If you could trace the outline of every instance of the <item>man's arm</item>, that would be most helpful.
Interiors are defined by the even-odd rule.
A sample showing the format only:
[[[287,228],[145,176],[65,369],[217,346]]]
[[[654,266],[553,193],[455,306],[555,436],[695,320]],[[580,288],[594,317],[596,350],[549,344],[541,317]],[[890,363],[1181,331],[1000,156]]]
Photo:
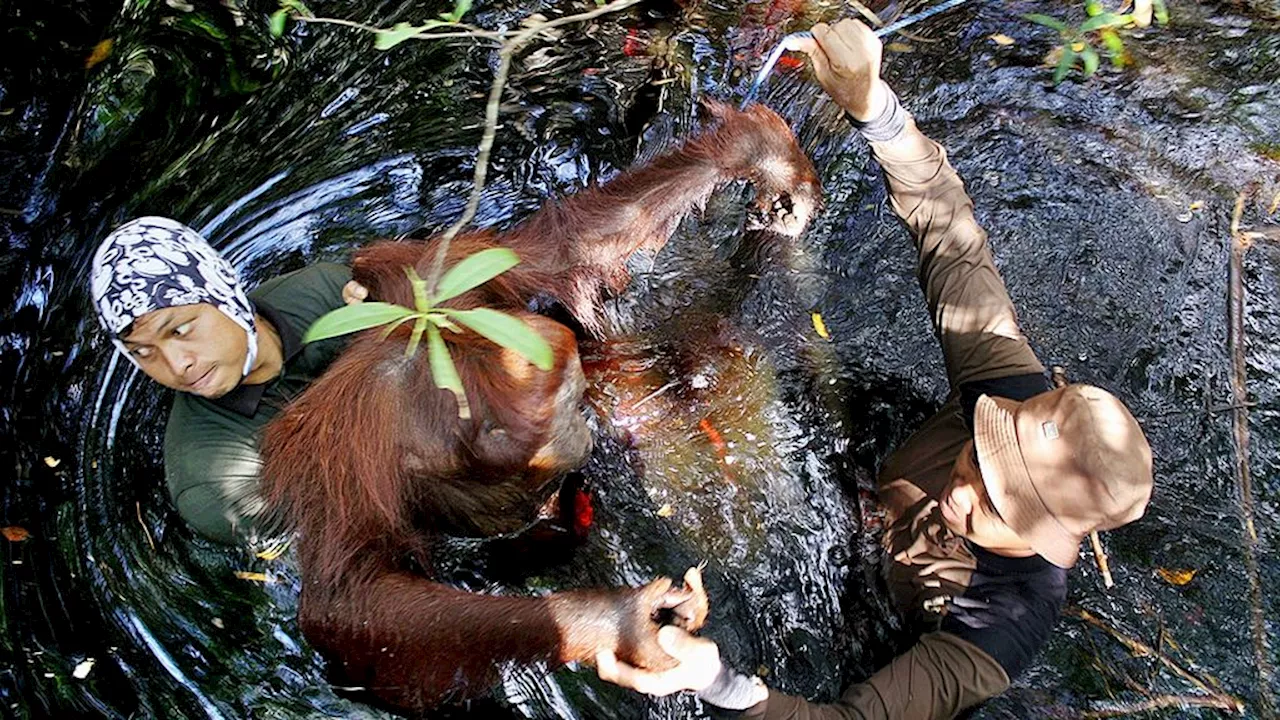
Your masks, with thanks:
[[[911,233],[919,256],[918,274],[942,348],[952,389],[976,380],[1044,372],[1019,328],[1012,302],[993,261],[986,234],[976,221],[972,203],[944,148],[923,134],[880,78],[881,43],[864,24],[846,19],[832,29],[820,24],[813,29],[814,39],[797,47],[810,55],[820,84],[858,122],[885,174],[891,205]]]
[[[755,678],[747,678],[721,665],[716,643],[669,626],[662,629],[658,636],[660,647],[680,663],[674,669],[658,672],[639,670],[605,654],[597,656],[597,671],[602,679],[654,695],[664,695],[683,690],[696,690],[700,699],[718,711],[715,716],[751,720],[925,720],[953,718],[965,709],[1006,690],[1010,680],[998,662],[975,645],[947,632],[931,633],[864,682],[851,685],[837,702],[821,704],[766,688]]]

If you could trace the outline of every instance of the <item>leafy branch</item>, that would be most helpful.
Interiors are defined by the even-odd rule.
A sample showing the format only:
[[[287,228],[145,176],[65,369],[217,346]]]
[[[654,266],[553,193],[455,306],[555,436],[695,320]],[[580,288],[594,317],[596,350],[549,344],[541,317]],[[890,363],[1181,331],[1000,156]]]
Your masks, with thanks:
[[[442,303],[479,286],[516,266],[520,261],[515,252],[506,248],[491,248],[469,255],[444,274],[433,293],[412,267],[404,268],[413,288],[414,308],[374,301],[353,304],[331,311],[315,321],[306,332],[303,341],[308,343],[383,326],[384,339],[402,325],[412,322],[412,329],[405,351],[407,358],[415,355],[425,333],[430,370],[436,387],[452,392],[456,398],[461,419],[470,418],[470,409],[460,377],[442,336],[442,329],[460,335],[466,327],[500,346],[515,352],[543,371],[551,370],[554,362],[553,350],[545,338],[519,318],[489,308],[459,309],[443,307]]]
[[[1131,12],[1121,14],[1105,10],[1099,0],[1087,0],[1085,7],[1087,18],[1076,27],[1054,17],[1037,13],[1023,15],[1024,19],[1057,31],[1063,42],[1049,57],[1056,55],[1054,85],[1060,84],[1079,63],[1083,76],[1087,79],[1097,72],[1103,53],[1108,57],[1113,67],[1123,68],[1128,62],[1123,40],[1118,31],[1129,26],[1147,27],[1153,17],[1161,25],[1167,24],[1169,19],[1165,0],[1135,0]]]
[[[607,3],[597,0],[595,9],[547,21],[537,21],[527,17],[518,29],[490,31],[463,24],[460,19],[471,9],[472,0],[456,0],[454,10],[440,15],[440,20],[429,20],[417,26],[403,21],[390,28],[382,28],[342,19],[316,17],[298,0],[281,0],[280,8],[271,16],[272,32],[278,36],[283,33],[285,19],[291,17],[296,21],[306,23],[324,23],[350,27],[374,34],[374,45],[377,50],[389,50],[408,40],[473,39],[499,42],[499,64],[492,81],[487,103],[482,136],[478,146],[472,189],[461,217],[440,235],[438,249],[426,281],[428,290],[435,288],[440,280],[445,258],[452,239],[475,218],[485,185],[490,154],[495,140],[501,96],[505,88],[513,55],[540,34],[561,26],[583,22],[637,5],[642,0],[615,0]]]

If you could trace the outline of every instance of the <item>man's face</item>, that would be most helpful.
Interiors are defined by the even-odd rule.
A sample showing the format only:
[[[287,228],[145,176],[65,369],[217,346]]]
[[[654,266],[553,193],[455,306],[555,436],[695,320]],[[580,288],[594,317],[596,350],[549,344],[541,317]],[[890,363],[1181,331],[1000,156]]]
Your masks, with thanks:
[[[946,524],[954,532],[991,551],[1012,556],[1027,556],[1035,554],[1030,545],[1006,524],[992,503],[983,482],[972,439],[963,446],[952,469],[949,483],[939,499],[939,508]]]
[[[209,398],[217,398],[232,390],[240,383],[248,349],[248,337],[245,330],[211,304],[203,303],[159,309],[141,316],[133,323],[127,335],[121,338],[127,350],[147,375],[165,387]]]

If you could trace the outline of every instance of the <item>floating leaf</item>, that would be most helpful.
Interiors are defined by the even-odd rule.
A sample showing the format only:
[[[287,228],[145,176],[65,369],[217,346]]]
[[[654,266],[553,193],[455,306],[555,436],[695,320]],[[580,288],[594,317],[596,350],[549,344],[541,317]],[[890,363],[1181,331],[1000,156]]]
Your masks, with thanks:
[[[665,518],[671,517],[675,514],[675,510],[671,504],[664,504],[658,509],[656,513],[658,517]]]
[[[240,571],[235,571],[234,573],[235,577],[243,580],[247,580],[270,584],[274,582],[270,577],[265,574],[260,572]]]
[[[1090,77],[1097,71],[1100,61],[1100,57],[1093,47],[1086,45],[1081,53],[1083,65],[1084,74],[1086,78]]]
[[[288,10],[305,17],[314,17],[314,15],[305,4],[298,0],[281,0],[280,5],[282,9]]]
[[[286,22],[288,17],[288,10],[282,7],[270,15],[270,32],[273,37],[279,38],[284,34]]]
[[[1094,17],[1104,12],[1104,8],[1100,0],[1086,0],[1085,5],[1086,14],[1090,17]]]
[[[1134,23],[1137,27],[1142,28],[1148,27],[1151,23],[1153,16],[1153,5],[1152,0],[1135,0],[1133,4],[1133,9],[1131,15]]]
[[[376,29],[374,47],[379,50],[388,50],[428,29],[432,25],[413,26],[406,22],[401,22],[389,29]]]
[[[479,308],[471,310],[459,310],[445,309],[446,313],[452,318],[497,344],[518,353],[541,370],[548,371],[554,366],[554,355],[550,344],[536,331],[522,320],[498,311],[487,308]]]
[[[1191,582],[1198,571],[1194,569],[1176,569],[1158,568],[1156,572],[1159,577],[1165,581],[1175,586],[1184,586]]]
[[[85,62],[84,67],[90,69],[99,64],[110,57],[113,49],[114,41],[111,37],[101,41],[95,45]]]
[[[56,468],[60,465],[61,461],[60,459],[50,456],[46,456],[43,460],[47,467],[51,468]]]
[[[1034,23],[1054,29],[1064,33],[1068,30],[1068,25],[1062,21],[1047,15],[1037,13],[1023,14],[1023,18]]]
[[[428,337],[428,356],[434,381],[437,387],[452,392],[458,404],[459,417],[468,420],[471,416],[469,406],[462,383],[438,328],[434,325],[429,325],[427,329]]]
[[[12,542],[22,542],[30,538],[30,533],[26,529],[19,526],[7,526],[0,531],[6,539]]]
[[[279,558],[291,544],[290,540],[286,539],[277,542],[263,550],[256,553],[256,557],[268,561],[273,561]]]
[[[92,669],[95,663],[94,658],[89,658],[77,664],[73,670],[72,675],[75,679],[82,680],[86,678]]]
[[[519,264],[520,260],[515,252],[507,248],[491,248],[470,255],[452,267],[439,281],[433,300],[436,304],[454,297],[473,288],[477,287]]]
[[[364,302],[335,309],[317,319],[308,329],[303,338],[303,343],[310,343],[383,325],[413,314],[413,311],[402,306],[383,302]]]
[[[1204,205],[1203,201],[1194,201],[1189,205],[1188,209],[1192,211],[1197,211],[1202,209]]]
[[[990,39],[1000,46],[1009,46],[1014,45],[1016,41],[1011,37],[1005,34],[997,33],[989,36]]]
[[[812,312],[811,317],[813,326],[818,335],[824,339],[829,339],[830,335],[822,317],[819,312]]]

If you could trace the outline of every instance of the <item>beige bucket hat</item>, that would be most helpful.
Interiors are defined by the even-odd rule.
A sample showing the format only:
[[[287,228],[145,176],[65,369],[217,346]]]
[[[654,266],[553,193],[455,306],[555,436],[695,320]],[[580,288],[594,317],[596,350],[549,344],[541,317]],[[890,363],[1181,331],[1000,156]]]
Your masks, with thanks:
[[[984,483],[994,505],[1006,523],[1039,554],[1059,567],[1070,568],[1078,558],[1080,541],[1093,530],[1110,530],[1142,517],[1151,495],[1153,484],[1151,449],[1140,427],[1126,407],[1112,394],[1091,385],[1071,384],[1021,402],[983,395],[976,404],[974,439]]]

